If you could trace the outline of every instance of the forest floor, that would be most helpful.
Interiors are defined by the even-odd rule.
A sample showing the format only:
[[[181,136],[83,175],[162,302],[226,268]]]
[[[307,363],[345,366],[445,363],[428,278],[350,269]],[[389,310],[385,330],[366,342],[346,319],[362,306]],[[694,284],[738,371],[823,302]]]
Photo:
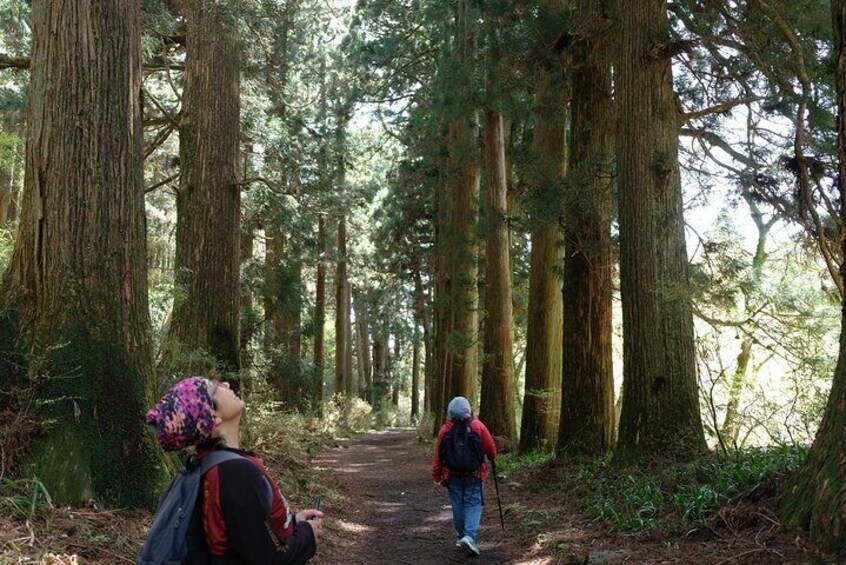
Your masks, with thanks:
[[[803,533],[784,531],[775,517],[776,494],[726,507],[703,528],[678,537],[658,531],[636,534],[613,533],[599,523],[591,523],[579,508],[580,500],[573,478],[575,469],[568,464],[554,463],[525,468],[506,477],[500,473],[500,490],[506,530],[501,529],[492,478],[486,485],[486,505],[479,537],[480,558],[468,558],[456,547],[446,489],[433,484],[430,475],[432,442],[420,442],[413,429],[396,429],[360,435],[338,441],[315,453],[308,490],[323,490],[324,534],[314,565],[384,564],[388,565],[460,563],[534,565],[628,564],[823,564],[839,562],[812,550]],[[56,509],[34,513],[28,519],[0,504],[0,564],[35,564],[60,565],[133,563],[151,518],[149,512],[96,509]],[[304,494],[292,502],[298,507],[309,506]],[[273,473],[273,453],[264,458]]]
[[[656,532],[634,535],[613,534],[598,524],[590,524],[578,507],[578,497],[560,487],[552,490],[551,485],[565,485],[570,468],[566,465],[547,464],[522,471],[500,480],[500,493],[504,510],[505,530],[501,528],[493,482],[490,477],[485,492],[486,504],[479,536],[480,558],[469,558],[456,545],[446,490],[433,484],[430,473],[431,445],[420,443],[414,430],[391,430],[354,437],[320,454],[314,461],[344,497],[324,502],[326,536],[315,563],[319,565],[340,564],[396,564],[489,563],[523,565],[558,564],[565,565],[631,563],[636,564],[811,564],[836,562],[809,549],[806,538],[800,533],[782,531],[771,507],[774,501],[764,499],[732,509],[725,509],[709,530],[692,532],[683,539],[668,539]]]

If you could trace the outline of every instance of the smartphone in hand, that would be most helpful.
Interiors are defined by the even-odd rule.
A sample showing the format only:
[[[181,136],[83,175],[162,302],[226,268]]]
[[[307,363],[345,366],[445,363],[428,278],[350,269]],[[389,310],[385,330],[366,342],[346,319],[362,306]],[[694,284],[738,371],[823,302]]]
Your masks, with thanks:
[[[315,496],[314,501],[314,506],[313,504],[314,509],[319,510],[320,510],[321,498],[319,494]],[[315,517],[311,519],[318,519]]]

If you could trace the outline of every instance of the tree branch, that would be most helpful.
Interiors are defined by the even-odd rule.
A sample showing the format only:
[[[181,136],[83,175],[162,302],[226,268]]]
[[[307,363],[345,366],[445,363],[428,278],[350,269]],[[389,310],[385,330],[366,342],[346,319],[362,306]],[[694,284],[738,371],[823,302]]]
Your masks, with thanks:
[[[295,191],[288,191],[278,187],[276,184],[264,177],[250,177],[236,184],[241,187],[258,182],[263,184],[274,193],[290,196],[296,199],[299,199],[299,194]]]
[[[28,69],[30,64],[30,59],[27,57],[12,57],[4,54],[0,54],[0,69],[12,68],[19,69]]]
[[[720,148],[738,162],[750,168],[758,168],[760,165],[748,156],[736,150],[720,136],[714,132],[702,129],[682,128],[679,135],[695,138],[709,143],[713,146]]]
[[[0,53],[0,70],[10,68],[26,70],[30,69],[31,60],[29,56],[19,57],[13,57]],[[161,58],[154,58],[144,63],[143,67],[145,71],[152,72],[168,70],[184,70],[184,65],[172,63]]]
[[[179,178],[181,174],[177,173],[149,187],[145,188],[144,192],[146,194],[151,192],[170,182]]]
[[[746,105],[761,100],[760,96],[754,95],[745,98],[734,100],[692,112],[687,112],[683,114],[684,121],[688,121],[705,117],[710,115],[724,113],[733,108],[742,105]]]

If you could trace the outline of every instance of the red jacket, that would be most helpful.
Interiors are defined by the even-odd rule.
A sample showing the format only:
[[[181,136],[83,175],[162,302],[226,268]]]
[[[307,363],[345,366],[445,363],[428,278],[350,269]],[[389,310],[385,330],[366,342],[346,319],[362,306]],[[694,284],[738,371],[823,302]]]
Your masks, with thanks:
[[[438,483],[449,478],[449,471],[441,465],[439,458],[439,448],[440,442],[446,432],[453,427],[453,422],[449,420],[444,423],[439,432],[435,445],[432,469],[432,476],[434,481]],[[480,437],[484,452],[489,460],[495,461],[497,454],[496,445],[490,433],[485,425],[479,420],[475,418],[470,423],[471,429],[477,433]],[[485,481],[487,477],[487,465],[484,461],[481,467],[473,475]]]
[[[247,451],[218,447],[241,454],[244,458],[224,462],[214,467],[203,476],[200,499],[203,526],[214,565],[254,564],[269,565],[303,565],[316,553],[316,544],[311,527],[306,522],[295,522],[287,502],[260,459]],[[269,481],[272,493],[272,502],[267,509],[267,485]]]

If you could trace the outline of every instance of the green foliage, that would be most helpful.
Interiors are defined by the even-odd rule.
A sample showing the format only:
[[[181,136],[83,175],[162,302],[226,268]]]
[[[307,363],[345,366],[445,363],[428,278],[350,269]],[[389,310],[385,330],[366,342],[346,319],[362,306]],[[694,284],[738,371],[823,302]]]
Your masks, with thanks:
[[[778,447],[731,452],[728,457],[707,456],[684,465],[666,465],[660,469],[618,468],[611,466],[609,457],[580,465],[572,479],[574,487],[583,491],[584,510],[592,521],[604,523],[613,531],[633,532],[664,528],[680,532],[703,526],[706,519],[722,507],[747,497],[759,497],[769,484],[798,469],[807,454],[807,448],[799,446],[778,446]]]
[[[5,272],[7,268],[13,252],[13,245],[12,230],[0,227],[0,272]]]
[[[418,441],[425,442],[429,442],[434,437],[435,427],[437,424],[437,420],[434,414],[430,412],[422,412],[416,427]]]
[[[532,451],[521,454],[514,452],[503,453],[497,459],[497,471],[501,474],[512,474],[520,470],[544,465],[550,462],[554,457],[554,453],[549,449],[544,451]]]
[[[368,431],[373,427],[373,418],[372,407],[365,401],[359,398],[336,394],[332,399],[324,403],[323,410],[322,429],[334,433],[343,435]]]
[[[53,504],[51,496],[42,482],[35,478],[11,479],[3,476],[0,480],[0,514],[11,516],[21,519],[29,519],[36,513],[46,508],[52,508]]]
[[[557,511],[547,508],[536,508],[517,502],[503,505],[503,514],[508,517],[509,522],[515,522],[522,533],[527,534],[537,532],[539,527],[543,525],[553,523],[557,515]]]

